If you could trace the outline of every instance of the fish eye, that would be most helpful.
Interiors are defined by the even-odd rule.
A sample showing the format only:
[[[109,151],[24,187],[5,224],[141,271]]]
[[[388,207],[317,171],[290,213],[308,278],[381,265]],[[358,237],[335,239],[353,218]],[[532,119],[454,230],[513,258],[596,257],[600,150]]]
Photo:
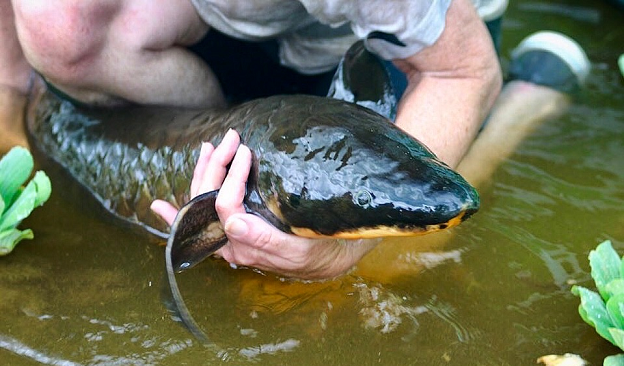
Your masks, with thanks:
[[[371,192],[366,189],[360,189],[354,196],[354,203],[362,207],[366,207],[370,205],[371,204],[373,200],[373,196]]]

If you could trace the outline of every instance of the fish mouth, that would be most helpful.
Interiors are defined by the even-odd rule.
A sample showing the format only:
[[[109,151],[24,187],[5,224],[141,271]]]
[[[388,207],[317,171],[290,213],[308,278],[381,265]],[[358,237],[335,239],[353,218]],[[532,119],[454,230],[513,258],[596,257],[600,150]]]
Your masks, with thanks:
[[[478,210],[472,204],[466,204],[456,215],[444,222],[429,224],[422,226],[400,224],[392,225],[380,225],[369,227],[363,227],[337,231],[329,235],[320,233],[312,229],[303,227],[290,227],[291,232],[298,236],[317,239],[324,238],[355,239],[359,239],[391,237],[402,237],[419,236],[447,229],[458,225],[474,214]]]

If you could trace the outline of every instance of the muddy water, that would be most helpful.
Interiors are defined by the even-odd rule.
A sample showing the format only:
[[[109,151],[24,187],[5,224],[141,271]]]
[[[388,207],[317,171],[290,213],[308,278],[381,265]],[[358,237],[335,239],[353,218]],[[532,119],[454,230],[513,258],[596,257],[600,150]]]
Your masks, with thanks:
[[[292,282],[247,269],[232,269],[220,260],[210,260],[178,278],[190,311],[220,349],[203,347],[171,319],[161,301],[164,247],[155,239],[111,219],[55,165],[38,156],[38,163],[52,177],[54,190],[50,201],[23,224],[35,230],[36,240],[22,242],[13,254],[0,259],[0,363],[10,365],[179,365],[216,364],[321,365],[528,365],[544,354],[574,352],[599,365],[604,357],[618,352],[581,321],[577,313],[578,300],[568,292],[572,283],[591,286],[586,254],[604,239],[612,239],[617,251],[624,252],[624,81],[615,65],[624,39],[623,13],[599,2],[580,1],[552,2],[512,2],[505,21],[503,54],[529,33],[547,27],[569,33],[585,47],[594,65],[588,86],[566,115],[543,124],[496,172],[490,184],[482,189],[483,207],[479,214],[458,228],[429,239],[388,240],[368,257],[364,267],[388,268],[399,275],[387,276],[363,268],[338,280],[321,283]]]

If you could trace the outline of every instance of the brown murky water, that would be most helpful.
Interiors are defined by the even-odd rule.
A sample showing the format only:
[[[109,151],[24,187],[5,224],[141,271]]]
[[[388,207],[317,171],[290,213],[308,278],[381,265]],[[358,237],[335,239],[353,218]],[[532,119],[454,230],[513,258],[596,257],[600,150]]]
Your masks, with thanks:
[[[154,239],[125,226],[103,213],[92,199],[55,166],[39,156],[38,162],[53,179],[53,197],[23,224],[35,230],[36,240],[22,242],[13,254],[0,259],[0,363],[10,365],[195,365],[199,364],[344,365],[531,365],[543,354],[573,352],[598,365],[605,356],[619,352],[581,321],[577,313],[578,299],[569,293],[572,282],[592,287],[586,254],[604,239],[612,239],[617,251],[624,253],[624,82],[615,64],[624,40],[623,13],[601,2],[577,1],[512,2],[506,15],[503,54],[525,36],[547,26],[575,37],[585,48],[594,64],[588,87],[567,114],[540,127],[496,173],[490,185],[482,190],[483,207],[480,213],[460,227],[429,240],[407,239],[385,241],[367,260],[367,264],[400,270],[397,277],[374,276],[365,270],[325,283],[294,283],[246,269],[231,270],[223,261],[211,260],[178,277],[188,306],[200,324],[221,350],[200,346],[182,327],[172,321],[161,301],[165,249]]]

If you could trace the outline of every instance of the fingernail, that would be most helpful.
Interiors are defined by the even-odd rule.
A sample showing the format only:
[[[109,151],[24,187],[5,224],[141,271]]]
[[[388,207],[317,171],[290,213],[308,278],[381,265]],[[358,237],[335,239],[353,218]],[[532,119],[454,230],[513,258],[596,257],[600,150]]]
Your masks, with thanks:
[[[249,149],[246,145],[242,144],[240,144],[237,149],[237,154],[244,150],[249,150]]]
[[[241,236],[247,234],[248,230],[248,227],[245,221],[239,219],[233,218],[235,219],[228,219],[225,225],[225,230],[227,234],[234,236]]]

